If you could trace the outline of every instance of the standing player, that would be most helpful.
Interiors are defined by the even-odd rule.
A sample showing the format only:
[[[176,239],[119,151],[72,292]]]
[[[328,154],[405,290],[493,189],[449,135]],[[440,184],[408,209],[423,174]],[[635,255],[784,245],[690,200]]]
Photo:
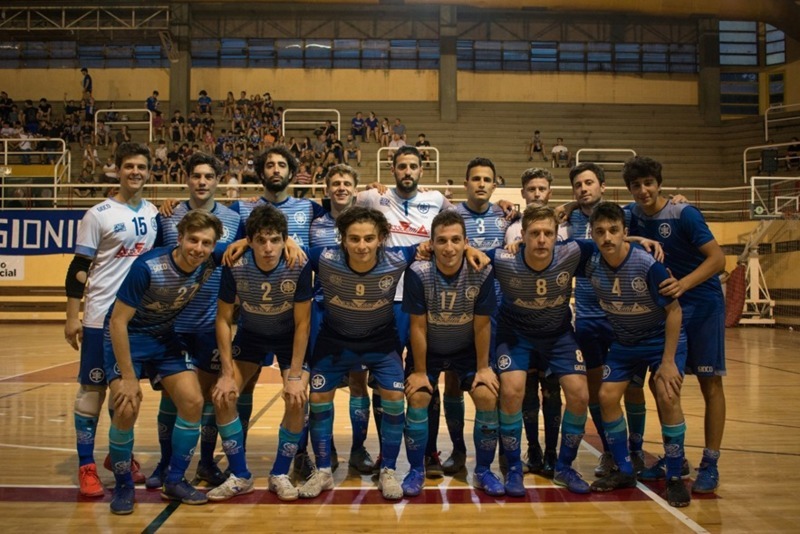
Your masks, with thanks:
[[[725,422],[726,404],[721,377],[726,373],[724,346],[724,298],[717,274],[725,267],[724,255],[699,210],[687,204],[673,204],[660,194],[662,179],[662,164],[648,157],[637,157],[628,161],[623,169],[623,178],[635,201],[632,208],[631,233],[660,241],[664,249],[667,266],[673,275],[660,286],[661,295],[679,299],[683,312],[683,323],[688,345],[687,362],[688,369],[697,376],[706,405],[704,424],[705,446],[697,477],[691,491],[698,493],[713,493],[719,485],[718,461]],[[663,461],[644,472],[643,478],[663,478]]]
[[[135,500],[131,474],[131,454],[134,437],[133,428],[139,413],[142,394],[139,380],[145,370],[155,383],[163,386],[177,405],[177,417],[172,437],[172,454],[162,490],[162,497],[188,504],[205,504],[207,496],[193,487],[183,477],[191,460],[199,437],[203,398],[199,382],[190,357],[183,349],[173,327],[178,316],[212,274],[217,263],[211,257],[215,243],[222,234],[222,223],[205,210],[192,210],[178,224],[178,247],[155,249],[136,260],[121,286],[114,304],[109,311],[104,331],[104,363],[115,410],[109,434],[109,447],[116,483],[110,507],[113,514],[131,514]]]
[[[472,483],[493,497],[505,494],[503,484],[490,469],[497,446],[498,419],[496,410],[499,382],[489,363],[491,335],[491,316],[496,308],[494,280],[490,267],[477,272],[467,265],[464,256],[467,243],[464,219],[455,211],[445,211],[435,217],[432,224],[432,244],[434,260],[414,263],[406,273],[403,304],[411,319],[410,348],[406,363],[406,394],[408,401],[405,435],[410,471],[402,482],[404,496],[419,496],[424,484],[424,455],[428,431],[427,410],[433,388],[441,372],[446,370],[455,375],[460,388],[470,392],[476,407],[473,435],[477,465]]]
[[[75,256],[70,264],[65,280],[67,299],[67,318],[65,326],[65,340],[81,354],[79,378],[80,385],[74,405],[74,418],[77,440],[80,494],[97,498],[104,494],[103,485],[98,477],[93,454],[98,419],[106,393],[106,378],[103,368],[103,321],[127,272],[135,259],[152,248],[156,238],[156,207],[142,197],[143,189],[149,178],[150,154],[147,146],[124,142],[118,147],[115,155],[119,184],[117,193],[87,211],[79,227]],[[138,463],[133,459],[134,481],[144,483],[144,476],[139,472]],[[85,294],[85,305],[82,323],[79,316],[81,301]]]
[[[684,456],[685,420],[681,409],[680,392],[683,379],[682,370],[686,360],[686,340],[681,331],[681,307],[677,300],[659,293],[659,287],[670,279],[667,269],[643,250],[626,242],[625,214],[617,204],[602,202],[595,208],[590,218],[593,239],[600,251],[586,267],[586,275],[596,293],[599,305],[606,313],[616,336],[605,359],[603,380],[599,393],[606,439],[618,468],[591,484],[592,491],[603,491],[636,486],[636,478],[629,454],[626,425],[620,406],[620,401],[631,379],[643,382],[647,367],[651,370],[661,423],[666,457],[667,501],[676,508],[690,504],[690,496],[680,477]]]
[[[271,366],[274,355],[280,367],[283,380],[285,412],[279,428],[277,454],[269,479],[269,490],[276,493],[281,500],[296,500],[299,493],[289,479],[288,472],[303,431],[307,400],[308,370],[305,360],[309,338],[312,291],[311,272],[308,264],[299,262],[290,267],[284,258],[283,251],[288,234],[286,218],[273,206],[265,204],[255,208],[249,216],[246,227],[249,250],[230,267],[223,267],[216,323],[216,328],[222,372],[214,391],[214,402],[218,423],[232,472],[226,482],[208,493],[209,500],[218,501],[253,492],[253,477],[247,467],[243,445],[243,431],[235,400],[243,386],[258,372],[265,361]],[[238,301],[240,307],[238,329],[232,343],[232,327],[234,315],[234,304]]]
[[[217,487],[225,481],[226,477],[214,461],[214,452],[218,434],[211,394],[221,368],[220,357],[214,333],[217,298],[222,271],[215,271],[175,322],[175,330],[179,335],[185,351],[191,356],[197,369],[204,397],[200,444],[200,458],[195,479]],[[223,223],[223,233],[216,245],[227,246],[240,235],[240,218],[238,213],[215,201],[215,194],[223,171],[221,163],[213,156],[196,151],[189,159],[186,165],[189,200],[176,205],[170,216],[158,216],[159,230],[156,246],[176,246],[178,239],[178,224],[185,214],[193,210],[204,210],[216,216]],[[177,414],[175,404],[167,393],[163,392],[158,413],[159,442],[161,449],[161,458],[155,470],[146,482],[147,488],[158,488],[162,486],[171,455],[171,436]]]

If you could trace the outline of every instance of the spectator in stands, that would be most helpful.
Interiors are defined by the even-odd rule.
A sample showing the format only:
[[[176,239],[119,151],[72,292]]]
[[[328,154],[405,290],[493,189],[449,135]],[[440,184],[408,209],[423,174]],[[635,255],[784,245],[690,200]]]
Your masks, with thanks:
[[[236,103],[233,92],[229,91],[224,102],[223,111],[223,119],[232,119],[233,113],[236,107]]]
[[[247,120],[246,116],[243,111],[242,108],[237,105],[233,110],[233,114],[231,118],[231,130],[235,132],[244,130],[246,126]]]
[[[541,161],[547,161],[547,157],[545,153],[545,150],[543,142],[541,139],[539,130],[535,130],[533,137],[531,139],[529,146],[529,157],[528,161],[533,161],[534,156],[537,152],[543,160]]]
[[[191,143],[195,142],[201,138],[201,132],[200,130],[202,123],[200,118],[195,111],[192,111],[187,119],[184,128],[185,139]]]
[[[238,189],[240,183],[240,179],[235,175],[227,172],[223,179],[224,183],[228,186],[226,189],[226,194],[227,198],[231,200],[235,200],[239,198],[239,194]]]
[[[333,154],[338,164],[344,162],[344,147],[342,141],[338,137],[335,131],[328,137],[327,146],[328,146],[327,151],[326,158],[327,160],[327,154]]]
[[[174,161],[171,161],[167,169],[168,183],[175,184],[179,184],[184,183],[185,172],[184,167],[183,158],[181,157]]]
[[[392,133],[399,135],[404,142],[407,141],[406,130],[406,126],[401,123],[401,118],[396,118],[392,127]]]
[[[86,119],[81,122],[80,132],[79,143],[81,147],[84,147],[88,144],[93,144],[95,135],[94,134],[94,126],[91,120]]]
[[[212,99],[208,95],[207,90],[200,90],[197,103],[197,112],[202,115],[203,114],[212,112]]]
[[[202,139],[204,147],[204,151],[209,154],[213,154],[215,152],[216,144],[216,140],[213,134],[212,130],[205,126],[202,126],[203,130]]]
[[[326,120],[322,132],[324,137],[326,141],[330,141],[333,135],[337,135],[338,134],[336,126],[333,125],[331,120]]]
[[[391,127],[389,121],[389,119],[385,117],[381,123],[380,130],[380,142],[382,147],[388,147],[391,140]]]
[[[5,121],[9,121],[9,115],[11,108],[13,104],[13,100],[9,97],[6,91],[0,91],[0,120]],[[13,120],[9,123],[13,124]]]
[[[367,141],[373,136],[377,143],[380,143],[380,136],[379,121],[374,111],[371,111],[368,118],[365,121],[367,132]]]
[[[399,133],[393,133],[393,137],[392,141],[387,145],[392,149],[388,151],[388,158],[390,161],[393,157],[396,149],[406,145],[404,140]]]
[[[83,67],[80,71],[83,76],[82,81],[82,85],[81,94],[85,94],[86,92],[91,93],[93,92],[93,83],[92,78],[89,73],[87,68]]]
[[[96,149],[93,144],[87,143],[84,148],[82,155],[82,167],[89,170],[93,176],[96,174],[96,169],[98,164],[102,164],[102,162],[99,158],[98,153]]]
[[[22,140],[17,144],[17,149],[22,153],[21,158],[22,163],[26,165],[31,164],[30,152],[32,152],[35,144],[32,140],[34,137],[24,126],[21,131],[15,136]]]
[[[185,139],[185,125],[186,121],[179,110],[175,110],[171,119],[170,124],[171,138],[173,142],[179,142]]]
[[[40,98],[37,115],[37,119],[40,121],[44,120],[48,122],[52,120],[52,106],[46,98]]]
[[[108,123],[119,121],[119,116],[117,112],[112,110],[116,109],[114,101],[110,101],[108,107],[109,111],[107,111],[105,119]]]
[[[792,137],[790,141],[794,144],[787,146],[786,159],[786,167],[789,171],[793,170],[800,169],[800,140],[796,137]]]
[[[236,102],[236,106],[240,109],[245,116],[249,113],[250,101],[245,90],[240,92],[240,97]]]
[[[152,115],[152,122],[153,136],[157,138],[161,138],[166,137],[165,124],[163,116],[161,111],[155,111]]]
[[[241,179],[241,183],[246,184],[258,184],[259,180],[256,171],[254,167],[254,159],[248,159],[244,168],[242,172]]]
[[[117,179],[117,175],[118,169],[115,162],[115,158],[113,154],[112,154],[107,157],[107,161],[103,165],[102,169],[103,179],[104,182],[112,182]],[[151,176],[152,174],[152,168],[151,170]],[[163,174],[162,177],[163,180]]]
[[[317,162],[321,162],[324,158],[327,151],[327,144],[325,140],[324,133],[320,132],[312,146],[314,157]]]
[[[111,148],[111,152],[114,153],[119,145],[123,143],[131,142],[132,138],[127,125],[122,125],[121,130],[115,134],[113,146]]]
[[[425,150],[425,147],[429,147],[431,146],[430,142],[426,139],[426,135],[424,133],[420,133],[417,141],[415,144],[419,151],[421,159],[426,167],[429,165],[430,159],[430,154],[428,150]]]
[[[357,115],[351,120],[351,133],[352,137],[361,137],[362,142],[367,142],[367,128],[366,123],[361,112],[360,111],[355,114]]]
[[[158,99],[159,93],[157,90],[154,90],[151,96],[147,98],[145,103],[146,107],[150,112],[155,113],[159,108],[160,103]]]
[[[9,112],[8,119],[11,124],[15,124],[20,121],[20,117],[19,110],[18,106],[16,104],[12,104]]]
[[[453,192],[450,188],[454,183],[452,179],[447,179],[446,182],[447,187],[444,189],[443,194],[445,198],[449,201],[452,201],[453,196]]]
[[[159,139],[158,143],[154,151],[154,156],[164,162],[167,160],[168,150],[164,139]]]
[[[84,112],[84,118],[89,121],[93,123],[96,107],[95,100],[93,96],[90,92],[85,92],[81,104],[81,106]]]
[[[264,110],[274,111],[275,109],[274,103],[272,98],[269,92],[266,92],[263,94],[264,98]]]
[[[164,158],[156,157],[153,165],[150,172],[152,179],[153,183],[164,183],[167,168],[164,162]]]
[[[501,175],[497,175],[495,182],[498,187],[504,187],[505,185],[505,180],[503,176]]]
[[[557,138],[556,144],[552,147],[551,151],[552,163],[553,167],[569,167],[571,162],[571,155],[569,150],[563,143],[563,138]]]
[[[38,110],[33,104],[32,100],[29,99],[25,101],[25,106],[22,113],[24,118],[23,123],[28,130],[31,134],[36,134],[38,131],[38,117],[37,119]]]
[[[344,147],[344,161],[346,164],[350,164],[350,159],[355,158],[357,162],[357,166],[361,166],[362,153],[357,139],[352,135],[348,135]]]
[[[2,126],[0,129],[0,138],[9,138],[13,137],[15,133],[14,129],[8,121],[4,120],[3,119]]]
[[[95,142],[94,140],[96,146],[101,146],[104,148],[108,148],[112,141],[111,130],[110,126],[106,124],[104,120],[98,120],[96,129],[95,134]]]
[[[294,183],[298,185],[310,185],[312,181],[312,177],[309,171],[309,169],[306,163],[300,163],[299,168],[294,177]],[[297,198],[304,198],[309,191],[309,188],[302,187],[294,189],[294,196]],[[315,196],[314,191],[311,190],[312,194],[311,197]]]
[[[64,93],[64,115],[65,119],[70,117],[74,119],[79,119],[80,106],[76,104],[74,100],[66,100],[67,94],[68,93]]]

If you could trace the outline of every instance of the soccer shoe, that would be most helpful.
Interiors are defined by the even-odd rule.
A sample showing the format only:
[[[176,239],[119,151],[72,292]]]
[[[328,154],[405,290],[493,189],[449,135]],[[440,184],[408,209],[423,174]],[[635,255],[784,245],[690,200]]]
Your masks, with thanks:
[[[474,488],[482,490],[488,495],[494,497],[499,497],[505,495],[505,487],[499,477],[489,469],[483,469],[485,470],[475,472],[472,483]]]
[[[131,475],[133,479],[134,484],[142,484],[146,482],[146,477],[141,471],[141,467],[139,463],[132,454],[131,457]],[[106,454],[108,455],[105,457],[103,465],[106,470],[113,472],[113,469],[110,454]]]
[[[114,488],[112,498],[110,505],[110,511],[116,515],[127,515],[133,513],[135,498],[135,491],[133,486],[119,485]]]
[[[537,472],[541,471],[543,463],[543,452],[538,442],[533,444],[529,444],[528,448],[523,459],[523,472],[537,473]]]
[[[205,504],[208,500],[207,495],[193,487],[186,479],[182,479],[180,482],[174,483],[165,482],[160,495],[164,499],[178,501],[184,504],[193,505],[200,505]]]
[[[96,464],[93,463],[80,466],[78,477],[80,494],[87,497],[102,497],[104,494],[104,487],[98,475]]]
[[[683,481],[680,477],[673,477],[666,482],[666,499],[670,506],[677,507],[685,507],[689,505],[691,501],[691,497],[690,493],[686,488]]]
[[[631,451],[631,460],[633,468],[634,473],[638,475],[638,473],[642,472],[645,468],[645,459],[643,451],[639,450],[640,451]]]
[[[650,467],[644,469],[636,475],[640,481],[656,481],[666,479],[666,459],[663,457],[659,457],[658,461]],[[690,467],[687,460],[684,458],[681,471],[681,478],[685,478],[689,476],[690,472]]]
[[[557,460],[557,455],[555,451],[548,451],[550,450],[544,452],[542,467],[537,473],[546,478],[551,479],[554,477],[555,467]]]
[[[348,463],[349,467],[362,474],[372,474],[375,464],[368,451],[363,446],[355,450],[351,451],[350,457]]]
[[[602,453],[598,464],[594,471],[595,478],[602,478],[606,477],[610,475],[612,471],[617,470],[617,466],[615,461],[611,452],[606,451]]]
[[[439,452],[435,452],[431,455],[425,457],[425,474],[426,478],[439,478],[443,477],[444,473],[440,459]]]
[[[231,474],[225,482],[211,490],[207,494],[207,498],[212,501],[220,501],[227,500],[236,496],[251,493],[254,489],[254,483],[252,474],[249,478],[241,478]]]
[[[202,481],[206,482],[211,486],[216,487],[226,483],[230,477],[227,476],[221,471],[216,462],[212,462],[210,465],[202,464],[198,464],[195,478],[192,484],[196,484]]]
[[[304,498],[314,498],[320,495],[322,491],[332,490],[334,487],[334,483],[331,470],[329,469],[323,469],[319,470],[315,470],[312,474],[299,489],[299,497]]]
[[[294,474],[296,480],[308,480],[312,475],[316,469],[315,465],[307,451],[297,453],[295,456],[293,468]]]
[[[269,491],[274,492],[281,501],[290,501],[297,500],[299,496],[299,491],[292,483],[288,475],[270,475],[268,487]]]
[[[580,474],[571,467],[568,467],[563,470],[555,472],[553,482],[557,485],[565,487],[572,493],[581,494],[587,494],[591,492],[591,489],[588,483],[584,481]]]
[[[159,463],[156,467],[152,474],[146,479],[145,483],[146,489],[159,489],[162,487],[167,473],[168,465],[166,464]]]
[[[388,500],[398,500],[402,498],[404,494],[404,490],[395,478],[395,470],[385,467],[381,469],[378,482],[378,488],[381,492],[384,498]]]
[[[705,463],[702,463],[698,469],[698,474],[692,486],[692,492],[700,494],[704,494],[713,493],[719,487],[719,474],[717,466]]]
[[[514,466],[509,466],[509,469],[505,479],[505,494],[512,497],[523,497],[527,494],[525,489],[521,464],[518,464]]]
[[[444,474],[451,475],[457,474],[459,472],[465,467],[466,457],[466,452],[456,449],[452,453],[442,465],[442,470]]]
[[[599,479],[593,482],[590,487],[592,492],[606,492],[618,489],[627,488],[632,488],[636,486],[637,482],[636,475],[626,473],[616,470],[611,472],[608,476]]]
[[[420,495],[425,483],[425,477],[423,472],[412,468],[404,478],[402,484],[401,484],[403,495],[409,497],[415,497]]]

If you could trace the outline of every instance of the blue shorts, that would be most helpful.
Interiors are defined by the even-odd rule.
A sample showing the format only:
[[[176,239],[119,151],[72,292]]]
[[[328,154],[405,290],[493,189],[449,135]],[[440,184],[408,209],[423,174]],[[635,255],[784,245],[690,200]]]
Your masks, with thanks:
[[[444,355],[428,354],[426,364],[426,373],[429,380],[434,387],[438,382],[441,373],[447,371],[454,372],[458,377],[461,391],[468,391],[472,388],[472,384],[477,370],[477,357],[473,346],[458,354]],[[414,372],[414,367],[413,356],[410,349],[406,359],[405,377],[407,377]]]
[[[614,339],[614,335],[612,327],[607,318],[603,317],[595,317],[597,318],[575,319],[575,336],[584,358],[587,369],[594,369],[602,367],[609,349]]]
[[[217,347],[216,336],[215,332],[194,333],[177,333],[183,349],[187,352],[192,359],[194,365],[198,368],[210,374],[219,374],[221,367],[219,351]]]
[[[702,377],[719,376],[726,376],[725,347],[725,313],[719,313],[708,316],[688,318],[684,320],[683,328],[687,339],[687,349],[686,372]]]
[[[309,354],[313,354],[316,340],[320,331],[325,309],[324,302],[314,299],[311,305],[310,332],[309,337]]]
[[[603,382],[616,382],[631,381],[633,385],[642,387],[645,382],[647,370],[654,372],[658,370],[663,359],[664,337],[654,339],[644,340],[633,346],[623,345],[615,341],[610,349],[603,367]],[[686,363],[687,351],[686,337],[681,333],[675,355],[675,363],[682,375]]]
[[[498,331],[498,344],[496,352],[496,372],[500,374],[510,371],[527,371],[533,369],[544,371],[546,375],[563,376],[573,374],[586,375],[586,366],[581,351],[578,346],[573,332],[570,330],[558,336],[533,339],[520,334],[507,335],[503,332]]]
[[[80,349],[80,365],[78,378],[78,382],[83,385],[104,386],[107,384],[104,367],[103,328],[93,328],[83,327],[82,341]]]
[[[172,336],[167,339],[159,339],[140,334],[129,334],[132,364],[137,378],[148,377],[155,388],[163,378],[182,372],[195,370],[191,356],[183,349],[177,336]],[[112,347],[110,336],[106,330],[104,337],[104,362],[107,379],[109,383],[121,376]]]
[[[345,374],[353,370],[363,367],[369,370],[379,386],[385,390],[404,391],[404,373],[400,354],[396,350],[388,353],[378,352],[369,352],[357,353],[349,350],[345,350],[340,353],[326,355],[317,359],[314,363],[311,372],[311,392],[323,393],[337,388]]]
[[[271,366],[276,358],[280,371],[290,369],[293,351],[293,336],[279,342],[239,330],[232,343],[232,356],[235,361],[247,362],[262,366]],[[308,366],[304,358],[303,369],[308,371]]]
[[[401,351],[407,347],[408,345],[410,333],[410,315],[402,310],[402,302],[396,301],[393,306],[393,308],[395,319],[395,323],[397,332],[400,342]]]

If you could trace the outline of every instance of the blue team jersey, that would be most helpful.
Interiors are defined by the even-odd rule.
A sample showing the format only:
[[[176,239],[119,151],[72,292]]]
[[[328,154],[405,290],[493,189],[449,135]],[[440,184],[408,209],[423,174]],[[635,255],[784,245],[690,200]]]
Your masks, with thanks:
[[[117,295],[117,299],[136,310],[128,325],[128,334],[143,334],[156,338],[172,336],[174,323],[181,312],[197,294],[203,284],[208,281],[215,269],[217,262],[212,256],[193,271],[188,273],[181,270],[172,257],[173,248],[166,247],[153,250],[137,259],[132,266]],[[113,311],[113,305],[107,316],[107,323]]]
[[[646,237],[660,242],[664,250],[666,265],[677,279],[681,279],[696,269],[706,258],[699,249],[714,239],[700,211],[689,204],[674,204],[668,202],[659,212],[652,216],[646,215],[638,205],[631,205],[631,218],[630,231],[631,235]],[[724,301],[720,282],[717,276],[713,276],[685,293],[679,298],[683,311],[684,320],[693,317],[703,317],[724,312]]]
[[[306,199],[290,197],[279,203],[273,203],[262,197],[255,202],[240,200],[231,205],[231,209],[239,214],[244,225],[252,210],[260,205],[270,204],[277,208],[285,215],[288,225],[288,235],[300,246],[309,246],[311,222],[316,218],[324,214],[323,208],[317,203]]]
[[[306,262],[289,267],[282,257],[276,267],[269,272],[261,270],[256,264],[252,249],[248,249],[242,257],[238,259],[232,267],[223,267],[219,298],[224,302],[233,304],[238,296],[240,304],[239,325],[239,335],[246,332],[264,338],[282,341],[294,335],[294,303],[308,301],[313,297],[310,264]]]
[[[605,314],[598,303],[596,295],[591,286],[588,280],[584,277],[578,276],[575,280],[575,313],[577,319],[604,318]],[[583,213],[579,208],[572,211],[567,222],[568,233],[570,238],[575,239],[592,240],[590,220],[590,216]],[[630,223],[630,211],[625,207],[626,228]]]
[[[378,251],[378,261],[375,267],[366,273],[355,273],[347,264],[345,252],[340,247],[331,248],[327,247],[311,249],[309,258],[323,289],[325,308],[322,327],[322,332],[344,340],[366,340],[384,335],[388,332],[394,332],[394,320],[393,303],[396,289],[399,279],[414,257],[417,248],[413,247],[385,248]]]
[[[216,304],[221,276],[221,270],[215,270],[213,274],[178,318],[175,324],[175,331],[181,333],[203,333],[214,329],[216,313]],[[223,233],[216,246],[217,252],[222,253],[229,244],[241,238],[244,233],[239,214],[219,203],[215,203],[210,213],[214,214],[223,224]],[[157,246],[175,247],[179,239],[177,226],[181,219],[192,209],[187,200],[177,205],[170,217],[158,216],[158,229]]]
[[[628,255],[621,265],[615,268],[610,267],[599,253],[595,253],[585,267],[586,276],[594,290],[601,308],[605,313],[613,328],[616,339],[623,345],[635,345],[641,341],[663,338],[665,334],[665,323],[666,313],[664,309],[674,300],[659,294],[659,284],[669,277],[665,267],[639,246],[631,246]]]
[[[582,274],[583,267],[596,249],[593,243],[571,240],[555,244],[552,261],[544,271],[535,271],[524,262],[525,245],[521,246],[518,254],[512,254],[504,250],[490,251],[495,269],[495,277],[499,282],[503,293],[498,329],[502,329],[534,338],[556,336],[571,330],[571,313],[569,304],[572,288],[572,278],[578,273]]]
[[[506,230],[508,225],[503,210],[498,205],[490,203],[487,210],[482,213],[473,212],[464,201],[456,206],[456,210],[464,219],[467,237],[471,246],[480,250],[485,251],[502,247],[504,242]]]
[[[341,241],[338,231],[336,228],[336,222],[332,215],[328,212],[312,221],[310,232],[310,247],[335,247],[339,245]]]
[[[494,277],[490,265],[480,271],[474,271],[464,260],[458,273],[452,276],[446,276],[438,270],[434,260],[414,262],[406,271],[403,300],[403,311],[415,315],[427,315],[427,354],[447,355],[467,352],[474,349],[475,336],[473,326],[474,315],[490,316],[496,310],[496,300],[494,294]]]

